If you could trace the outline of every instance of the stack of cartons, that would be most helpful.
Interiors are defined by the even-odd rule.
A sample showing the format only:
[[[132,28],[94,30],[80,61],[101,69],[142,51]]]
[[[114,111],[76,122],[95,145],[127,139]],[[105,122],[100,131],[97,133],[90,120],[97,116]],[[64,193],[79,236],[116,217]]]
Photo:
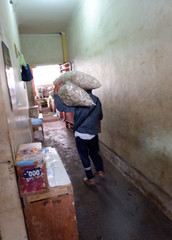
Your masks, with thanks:
[[[29,108],[29,122],[31,133],[32,138],[32,142],[34,142],[34,131],[39,129],[40,128],[41,128],[43,137],[44,139],[43,123],[43,117],[42,113],[39,113],[38,106],[39,105],[36,105]]]
[[[46,166],[44,162],[43,163],[42,145],[41,143],[31,143],[27,144],[23,144],[19,146],[18,152],[16,158],[15,165],[17,170],[18,180],[20,192],[21,197],[24,197],[31,193],[35,193],[45,191],[48,189],[48,183],[47,181]]]
[[[38,118],[39,114],[38,105],[33,106],[29,107],[29,117],[32,118]]]
[[[44,166],[46,172],[45,162],[40,160],[39,151],[41,143],[31,143],[29,144],[25,144],[20,146],[18,152],[16,160],[16,165],[17,169],[20,192],[24,205],[24,210],[29,240],[47,240],[57,240],[61,239],[66,240],[78,240],[78,233],[73,193],[72,185],[67,173],[62,162],[60,157],[57,152],[54,148],[48,148],[52,158],[52,163],[54,175],[50,177],[44,174]],[[29,159],[20,156],[24,151],[26,155],[30,151],[27,149],[32,149],[32,157]],[[33,161],[35,165],[27,165]],[[42,181],[40,180],[42,173]],[[45,189],[41,188],[41,187],[45,186]],[[40,164],[43,164],[41,169]],[[26,161],[25,165],[22,164]],[[42,158],[43,160],[43,153]]]

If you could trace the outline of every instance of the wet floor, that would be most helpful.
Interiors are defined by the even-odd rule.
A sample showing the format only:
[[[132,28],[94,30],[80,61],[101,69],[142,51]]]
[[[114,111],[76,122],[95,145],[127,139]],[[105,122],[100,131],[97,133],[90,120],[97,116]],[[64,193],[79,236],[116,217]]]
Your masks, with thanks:
[[[76,151],[75,140],[72,131],[66,129],[65,122],[61,121],[55,121],[57,122],[44,123],[44,129],[45,137],[44,142],[38,132],[35,133],[36,141],[42,141],[44,147],[49,146],[56,148],[62,160],[71,180],[73,186],[77,220],[78,224],[79,240],[172,240],[172,222],[170,221],[149,201],[131,184],[108,162],[104,162],[105,168],[105,179],[96,179],[97,187],[93,189],[86,186],[82,180],[84,173],[77,150]]]

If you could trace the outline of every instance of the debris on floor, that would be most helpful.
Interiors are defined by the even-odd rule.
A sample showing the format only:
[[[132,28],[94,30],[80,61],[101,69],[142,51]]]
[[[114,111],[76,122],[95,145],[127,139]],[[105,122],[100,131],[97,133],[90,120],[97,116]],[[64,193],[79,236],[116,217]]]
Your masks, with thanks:
[[[168,219],[150,202],[130,183],[108,162],[104,160],[105,170],[105,177],[102,179],[96,177],[96,188],[91,188],[84,184],[83,180],[84,174],[83,168],[76,148],[73,132],[68,130],[64,121],[60,121],[53,122],[44,122],[44,139],[41,139],[39,132],[35,132],[35,141],[41,141],[44,147],[49,146],[56,148],[70,177],[73,186],[75,203],[79,234],[79,240],[172,240],[172,222]]]

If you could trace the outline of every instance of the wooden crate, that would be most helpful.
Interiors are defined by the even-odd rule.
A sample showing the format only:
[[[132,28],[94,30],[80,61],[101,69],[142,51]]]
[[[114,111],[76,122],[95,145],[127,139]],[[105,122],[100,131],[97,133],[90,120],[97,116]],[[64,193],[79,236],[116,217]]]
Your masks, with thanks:
[[[75,212],[75,208],[74,203],[73,194],[68,194],[55,197],[44,200],[38,201],[27,204],[27,205],[24,209],[25,216],[28,233],[29,240],[78,240],[78,233],[76,217]]]
[[[56,163],[54,166],[54,182],[49,182],[49,188],[48,186],[45,162],[42,161],[42,156],[39,151],[40,147],[36,148],[36,145],[33,143],[28,145],[20,146],[19,149],[15,164],[18,172],[19,186],[24,205],[24,210],[29,240],[70,240],[78,240],[78,234],[73,195],[73,191],[71,182],[65,169],[60,157],[56,151],[56,150],[49,147],[49,150],[56,161]],[[42,166],[40,173],[45,173],[40,177],[38,173],[38,176],[34,176],[37,170],[37,168]],[[28,166],[27,164],[30,164],[30,160],[33,161],[33,164]],[[45,190],[41,187],[46,186]],[[45,180],[46,182],[44,186],[44,184]]]

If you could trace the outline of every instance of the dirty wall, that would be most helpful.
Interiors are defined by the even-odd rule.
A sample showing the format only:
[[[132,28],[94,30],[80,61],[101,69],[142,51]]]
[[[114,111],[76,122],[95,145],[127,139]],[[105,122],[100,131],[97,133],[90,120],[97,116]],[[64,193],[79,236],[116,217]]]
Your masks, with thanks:
[[[16,179],[16,174],[14,168],[13,162],[18,145],[26,142],[30,142],[30,138],[28,116],[28,102],[26,88],[20,77],[19,64],[19,58],[16,57],[14,43],[20,52],[20,48],[18,32],[13,6],[7,1],[1,0],[0,3],[0,191],[1,189],[0,198],[0,238],[7,240],[15,239],[16,240],[27,239],[27,237],[24,220]],[[10,68],[9,79],[9,85],[7,83],[1,41],[4,42],[9,51],[13,73]],[[8,86],[10,87],[12,99],[10,97],[8,90]],[[11,105],[11,101],[12,100],[12,107]]]
[[[4,42],[9,51],[11,62],[13,74],[13,80],[10,75],[9,81],[6,77],[2,50],[2,46],[0,53],[0,65],[2,94],[1,96],[3,99],[5,106],[4,111],[3,111],[6,116],[8,125],[8,129],[10,138],[10,143],[14,157],[19,144],[31,141],[30,140],[30,137],[28,115],[28,100],[25,82],[21,81],[20,67],[19,64],[19,56],[15,53],[21,52],[20,47],[19,36],[18,31],[14,9],[12,4],[10,4],[10,1],[0,1],[0,34],[1,38],[0,40]],[[7,88],[11,89],[11,94],[10,95]],[[1,134],[3,131],[3,125],[2,128]],[[16,45],[16,50],[14,49]]]
[[[93,91],[101,99],[104,111],[104,118],[102,122],[102,133],[100,134],[104,155],[115,165],[117,164],[122,172],[128,176],[140,189],[144,193],[151,197],[158,206],[172,219],[172,209],[170,203],[172,196],[172,177],[171,173],[172,165],[172,149],[171,145],[172,141],[172,114],[171,110],[172,94],[172,69],[171,65],[172,57],[172,8],[171,1],[151,0],[153,1],[127,0],[118,1],[116,0],[85,0],[71,22],[66,31],[66,35],[68,44],[69,57],[76,69],[89,73],[98,78],[102,84],[102,88]]]

